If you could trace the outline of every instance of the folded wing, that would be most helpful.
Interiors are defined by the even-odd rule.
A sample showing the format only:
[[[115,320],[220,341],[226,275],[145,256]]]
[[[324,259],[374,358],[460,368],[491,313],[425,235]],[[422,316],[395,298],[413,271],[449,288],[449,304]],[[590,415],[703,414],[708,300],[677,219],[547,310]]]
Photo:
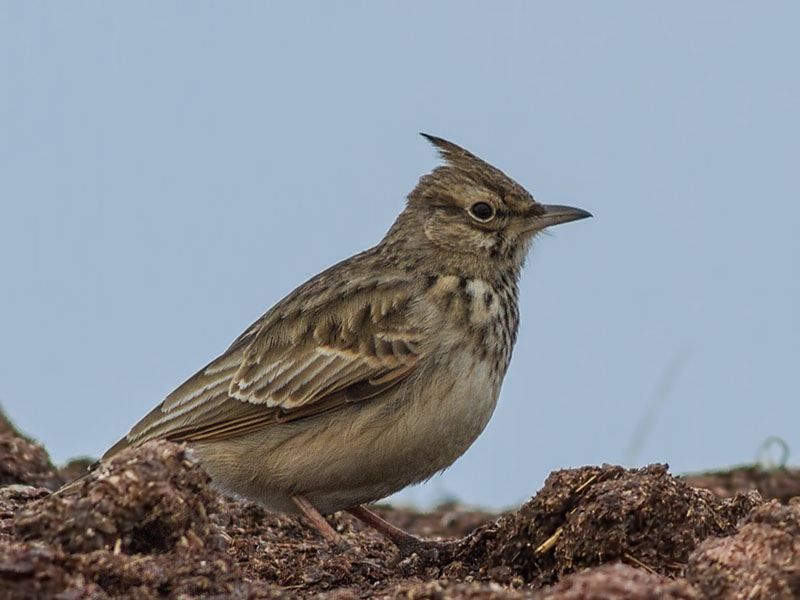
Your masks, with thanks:
[[[413,373],[425,353],[432,330],[431,311],[413,301],[406,285],[360,286],[344,299],[341,294],[330,299],[323,294],[304,296],[286,299],[254,324],[223,354],[182,384],[135,426],[130,433],[107,452],[109,457],[128,445],[136,445],[151,439],[166,439],[178,442],[209,441],[240,435],[279,423],[305,418],[338,408],[347,403],[366,401],[399,384]]]

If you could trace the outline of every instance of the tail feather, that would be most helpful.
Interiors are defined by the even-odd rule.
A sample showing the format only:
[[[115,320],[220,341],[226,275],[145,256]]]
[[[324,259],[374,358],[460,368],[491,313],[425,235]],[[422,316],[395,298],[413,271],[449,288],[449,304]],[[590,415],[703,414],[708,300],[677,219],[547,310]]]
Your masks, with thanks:
[[[91,473],[97,469],[100,464],[100,460],[93,463],[87,468],[85,472],[72,480],[66,483],[52,493],[51,496],[58,496],[67,495],[73,492],[77,489],[81,482],[88,478]]]

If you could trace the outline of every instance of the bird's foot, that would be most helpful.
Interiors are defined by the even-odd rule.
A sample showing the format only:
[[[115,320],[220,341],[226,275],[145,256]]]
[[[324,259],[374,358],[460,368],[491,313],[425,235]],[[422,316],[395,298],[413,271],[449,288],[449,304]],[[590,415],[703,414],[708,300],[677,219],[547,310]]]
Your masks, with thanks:
[[[460,540],[448,541],[437,541],[421,539],[402,530],[389,523],[363,506],[356,506],[346,509],[352,514],[377,530],[398,547],[398,555],[393,562],[397,564],[416,554],[421,565],[444,564],[452,561]]]

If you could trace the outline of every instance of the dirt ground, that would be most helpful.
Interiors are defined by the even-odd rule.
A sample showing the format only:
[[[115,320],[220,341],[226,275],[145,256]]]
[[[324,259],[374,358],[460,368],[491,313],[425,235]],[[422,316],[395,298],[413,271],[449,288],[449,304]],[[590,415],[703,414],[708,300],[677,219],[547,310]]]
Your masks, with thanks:
[[[497,516],[447,504],[427,514],[381,506],[377,512],[392,523],[427,538],[459,538],[452,555],[398,558],[396,548],[346,513],[329,518],[351,547],[349,552],[332,549],[298,518],[269,513],[251,503],[226,499],[209,488],[209,478],[183,447],[161,441],[122,453],[84,478],[69,494],[50,493],[85,469],[85,462],[58,469],[52,465],[45,450],[0,420],[0,599],[55,598],[395,598],[411,600],[456,598],[539,599],[800,599],[800,470],[780,469],[767,473],[753,467],[680,479],[659,464],[633,470],[607,464],[553,472],[532,499],[514,511]]]

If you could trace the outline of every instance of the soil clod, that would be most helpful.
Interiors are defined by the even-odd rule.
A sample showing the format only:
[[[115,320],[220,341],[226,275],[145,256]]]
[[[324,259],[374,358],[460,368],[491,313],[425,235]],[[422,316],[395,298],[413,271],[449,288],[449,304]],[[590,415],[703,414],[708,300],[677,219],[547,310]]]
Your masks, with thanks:
[[[50,493],[68,478],[51,464],[43,448],[6,427],[0,433],[0,597],[14,599],[43,598],[367,598],[469,598],[575,600],[602,598],[700,600],[723,598],[800,598],[800,498],[764,501],[756,488],[768,494],[770,488],[745,486],[719,496],[670,474],[664,464],[632,469],[606,465],[553,472],[536,495],[517,510],[497,517],[451,504],[426,513],[381,507],[375,511],[389,522],[431,542],[405,554],[346,512],[327,517],[335,532],[348,544],[348,551],[340,552],[297,518],[268,512],[251,503],[222,497],[210,487],[210,480],[185,447],[158,441],[119,454],[79,480],[65,492]],[[784,469],[783,481],[792,481],[793,471]]]

